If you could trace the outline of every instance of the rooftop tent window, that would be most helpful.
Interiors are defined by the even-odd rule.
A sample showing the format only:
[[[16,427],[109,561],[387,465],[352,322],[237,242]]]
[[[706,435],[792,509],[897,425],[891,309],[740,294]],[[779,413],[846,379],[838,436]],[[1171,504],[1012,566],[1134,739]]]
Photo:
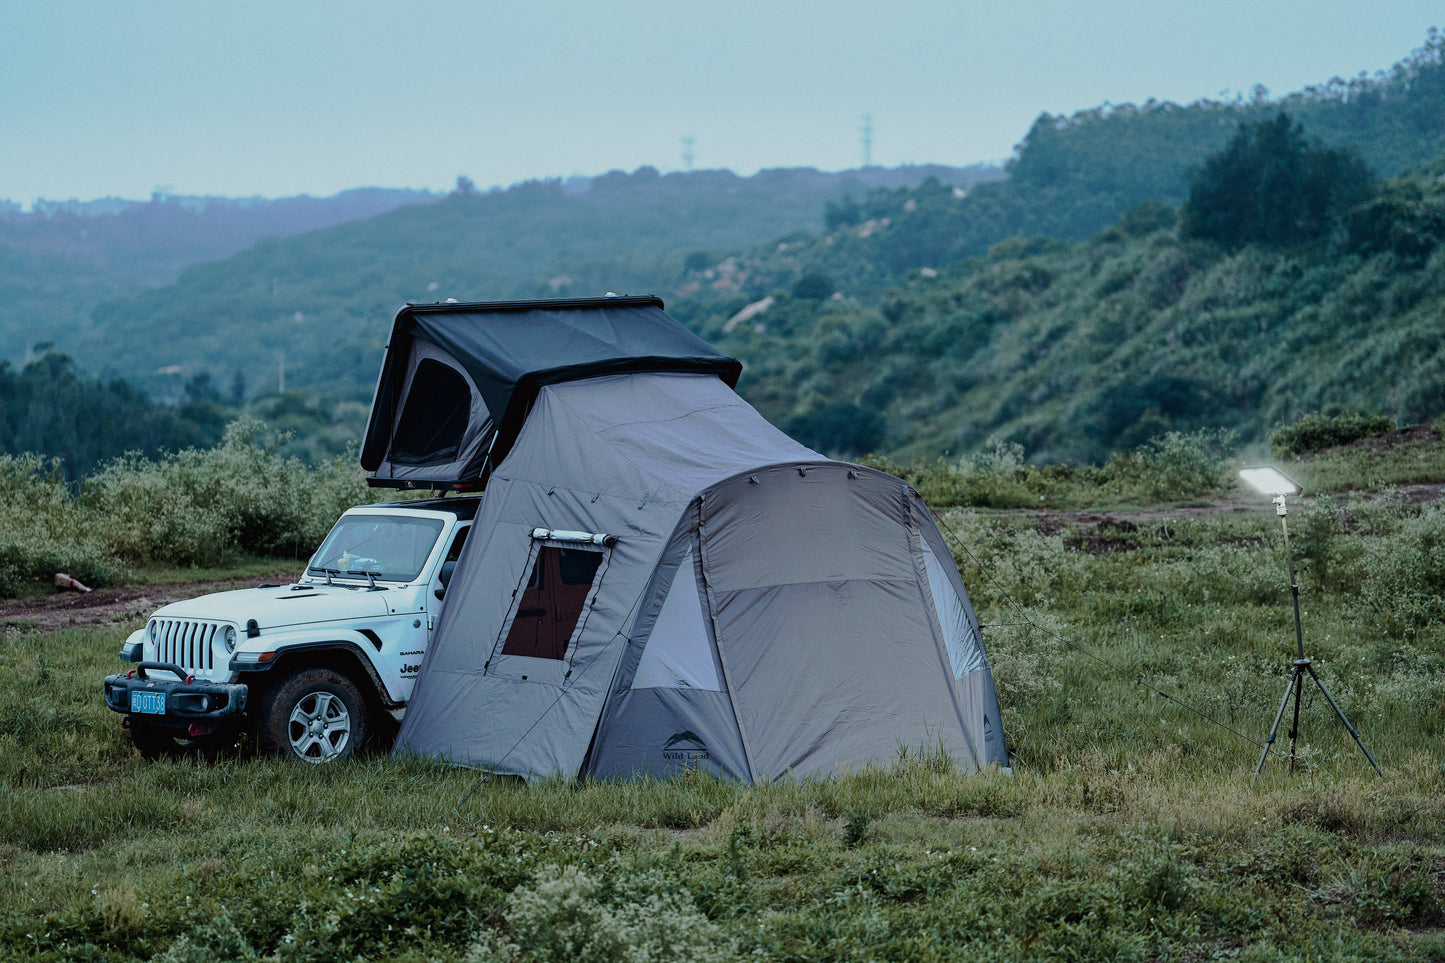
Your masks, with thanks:
[[[538,552],[527,584],[521,595],[521,600],[502,650],[502,654],[561,660],[586,606],[595,577],[603,559],[602,551],[581,548],[542,546]]]
[[[392,458],[396,464],[417,465],[456,459],[468,425],[472,403],[471,390],[466,380],[457,370],[437,360],[425,358],[418,363],[396,430]]]

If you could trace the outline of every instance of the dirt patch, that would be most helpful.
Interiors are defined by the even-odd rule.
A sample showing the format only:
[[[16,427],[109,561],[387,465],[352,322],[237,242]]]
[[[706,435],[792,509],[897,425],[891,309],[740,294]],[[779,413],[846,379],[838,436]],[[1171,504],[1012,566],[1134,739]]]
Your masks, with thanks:
[[[1141,540],[1151,540],[1155,537],[1168,541],[1168,523],[1161,524],[1159,533],[1150,532],[1135,521],[1126,518],[1094,517],[1087,520],[1083,518],[1077,520],[1078,528],[1064,538],[1065,548],[1092,554],[1103,554],[1131,550],[1139,547]]]
[[[1258,499],[1244,500],[1220,499],[1206,504],[1109,512],[1090,510],[1073,512],[1048,509],[1024,509],[1011,515],[1029,517],[1036,532],[1046,536],[1062,535],[1066,549],[1091,554],[1103,554],[1136,550],[1144,546],[1172,542],[1177,535],[1174,523],[1179,519],[1232,513],[1257,516],[1273,515],[1274,509],[1271,503]]]
[[[1397,486],[1396,491],[1407,504],[1416,505],[1425,504],[1439,500],[1445,490],[1445,486],[1440,483],[1426,483],[1424,484],[1410,484]]]
[[[1179,519],[1234,514],[1262,517],[1275,516],[1275,506],[1268,498],[1243,496],[1217,499],[1205,503],[1172,507],[1105,512],[1094,510],[1073,512],[1050,509],[1021,509],[1020,514],[1032,516],[1035,530],[1046,536],[1063,534],[1068,549],[1095,554],[1132,550],[1148,543],[1169,542],[1175,537],[1171,522]],[[1445,482],[1394,485],[1394,492],[1408,505],[1425,505],[1445,498]],[[1411,441],[1434,441],[1441,437],[1427,426],[1417,426],[1354,444],[1361,445],[1381,440],[1384,445],[1405,444],[1395,436]]]
[[[98,589],[90,593],[60,592],[53,594],[0,601],[0,627],[49,631],[70,626],[88,626],[130,624],[138,628],[154,610],[163,605],[213,592],[254,587],[263,583],[288,584],[295,580],[295,571],[288,571],[259,577]]]
[[[1066,549],[1091,554],[1102,554],[1135,550],[1147,544],[1168,543],[1176,537],[1173,522],[1179,519],[1231,514],[1248,515],[1262,518],[1275,516],[1275,506],[1266,497],[1221,498],[1202,504],[1110,512],[1092,510],[1073,512],[1050,509],[1023,509],[1009,515],[1031,517],[1035,530],[1044,536],[1063,535]],[[1445,498],[1445,483],[1422,483],[1395,486],[1395,491],[1406,504],[1423,505]]]

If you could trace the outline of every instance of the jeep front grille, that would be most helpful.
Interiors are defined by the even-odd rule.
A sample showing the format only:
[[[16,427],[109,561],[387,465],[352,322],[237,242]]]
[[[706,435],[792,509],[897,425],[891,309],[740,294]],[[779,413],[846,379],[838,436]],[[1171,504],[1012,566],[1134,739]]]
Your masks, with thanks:
[[[156,661],[173,663],[197,674],[208,672],[214,668],[214,656],[213,641],[223,627],[222,623],[206,621],[171,619],[156,619],[155,623]]]

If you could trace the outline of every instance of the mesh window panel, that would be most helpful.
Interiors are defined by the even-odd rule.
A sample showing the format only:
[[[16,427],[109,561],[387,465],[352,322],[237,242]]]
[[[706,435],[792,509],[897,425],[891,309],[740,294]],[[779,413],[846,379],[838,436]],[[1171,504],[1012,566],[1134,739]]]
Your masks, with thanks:
[[[406,398],[404,408],[396,429],[391,461],[403,465],[420,465],[454,460],[458,454],[463,435],[468,425],[471,406],[471,392],[465,380],[456,370],[434,359],[423,359],[418,365]]]

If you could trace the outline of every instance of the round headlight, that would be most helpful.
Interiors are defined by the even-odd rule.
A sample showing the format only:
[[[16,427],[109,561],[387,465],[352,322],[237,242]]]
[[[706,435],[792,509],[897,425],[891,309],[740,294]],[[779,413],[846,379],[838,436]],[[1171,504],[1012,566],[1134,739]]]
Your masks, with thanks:
[[[149,639],[152,643],[156,642],[159,634],[159,626],[157,620],[151,620],[148,624],[147,628]]]
[[[228,653],[233,653],[237,645],[237,630],[233,625],[228,625],[224,627],[223,638],[224,644]]]

